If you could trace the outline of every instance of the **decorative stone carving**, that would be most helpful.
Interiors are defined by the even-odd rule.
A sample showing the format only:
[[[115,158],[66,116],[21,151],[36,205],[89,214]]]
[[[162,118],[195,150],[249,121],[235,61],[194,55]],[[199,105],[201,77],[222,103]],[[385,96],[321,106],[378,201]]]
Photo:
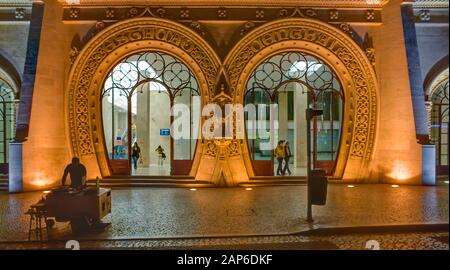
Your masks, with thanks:
[[[338,20],[339,18],[339,11],[337,10],[330,10],[329,15],[329,19],[335,21],[333,20]]]
[[[139,11],[137,8],[134,7],[130,9],[128,13],[128,17],[131,18],[132,18],[138,15]]]
[[[69,17],[72,19],[77,19],[79,18],[80,10],[76,8],[71,8],[69,11]]]
[[[97,22],[96,21],[95,28],[97,33],[104,29],[105,27],[105,23],[101,21]]]
[[[425,105],[427,114],[427,123],[429,134],[429,140],[432,140],[432,136],[431,129],[432,131],[431,119],[431,115],[433,107],[433,102],[431,101],[425,101]]]
[[[15,19],[24,19],[26,14],[26,10],[23,8],[16,8],[15,13]]]
[[[304,18],[305,16],[302,11],[301,9],[297,8],[295,8],[291,15],[288,16],[291,17],[297,17]]]
[[[108,8],[105,10],[105,14],[106,18],[110,19],[114,19],[115,17],[115,9],[111,8]]]
[[[339,28],[348,35],[352,38],[354,38],[354,32],[351,26],[349,25],[351,24],[345,23],[341,23],[340,25],[339,23]]]
[[[207,140],[205,144],[204,142],[205,153],[204,151],[205,155],[205,156],[214,157],[216,157],[218,152],[217,151],[217,147],[216,143],[212,140]]]
[[[373,10],[368,10],[365,12],[365,16],[367,21],[371,21],[375,20],[375,11]]]
[[[180,18],[184,19],[188,19],[190,17],[190,13],[189,9],[185,8],[183,9],[181,9],[180,12]]]
[[[376,63],[375,58],[375,49],[373,48],[366,48],[365,52],[367,57],[372,64],[374,67]]]
[[[228,157],[233,158],[233,157],[237,157],[241,155],[241,150],[240,152],[241,146],[239,142],[240,141],[234,140],[233,141],[232,140],[228,146],[228,154],[227,152]]]
[[[79,52],[78,48],[74,46],[74,47],[71,48],[69,55],[70,61],[70,63],[72,66],[75,61],[79,53]]]
[[[311,9],[307,9],[306,11],[306,15],[309,17],[315,17],[317,16],[317,12],[315,10]]]
[[[240,34],[241,36],[244,35],[250,31],[255,27],[255,23],[251,22],[247,22],[243,25],[245,26],[241,29]]]
[[[157,13],[159,17],[164,18],[166,13],[166,10],[162,8],[158,8],[156,11],[156,13]]]
[[[424,22],[427,22],[431,20],[431,15],[430,10],[421,10],[419,14],[420,20]]]
[[[263,10],[257,10],[256,9],[255,14],[256,19],[264,19],[265,15],[265,11]]]
[[[227,10],[224,8],[219,8],[217,12],[217,14],[218,18],[223,19],[227,17]]]
[[[287,17],[288,15],[288,10],[284,8],[279,11],[279,16],[282,17]]]
[[[200,23],[196,21],[192,21],[190,24],[190,27],[203,36],[206,34],[206,33],[203,28],[201,24]]]

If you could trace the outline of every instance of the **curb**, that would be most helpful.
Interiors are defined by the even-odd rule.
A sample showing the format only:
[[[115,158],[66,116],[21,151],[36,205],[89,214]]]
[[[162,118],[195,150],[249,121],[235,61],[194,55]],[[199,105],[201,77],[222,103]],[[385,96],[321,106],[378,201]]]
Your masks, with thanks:
[[[199,235],[170,237],[122,237],[98,239],[97,238],[81,237],[78,241],[97,241],[101,242],[116,241],[151,241],[174,240],[184,240],[207,239],[212,238],[216,239],[225,238],[237,238],[260,237],[298,236],[318,236],[335,235],[358,234],[364,234],[383,233],[387,234],[396,233],[431,232],[449,232],[449,223],[436,223],[434,224],[411,224],[360,226],[348,227],[335,227],[311,229],[292,233],[266,234],[229,235],[217,235],[203,236]],[[27,241],[29,240],[7,241],[0,241],[0,245],[15,244],[40,244],[62,242],[70,240],[70,238],[66,239],[36,240]]]
[[[294,235],[305,236],[321,236],[325,235],[348,234],[358,234],[381,233],[400,233],[423,232],[449,232],[449,223],[437,223],[435,224],[411,224],[389,225],[362,226],[348,227],[340,227],[320,228],[303,231],[294,234]]]

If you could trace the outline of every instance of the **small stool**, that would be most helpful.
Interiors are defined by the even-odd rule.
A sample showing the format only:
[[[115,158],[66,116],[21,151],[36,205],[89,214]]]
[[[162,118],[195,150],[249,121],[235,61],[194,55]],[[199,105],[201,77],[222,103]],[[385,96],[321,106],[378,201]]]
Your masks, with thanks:
[[[29,209],[25,214],[30,216],[29,231],[28,236],[28,240],[31,240],[32,233],[34,232],[37,240],[43,240],[43,230],[45,229],[47,234],[47,238],[48,238],[48,234],[47,217],[45,209],[45,205],[41,203],[36,203],[38,204],[31,205]],[[42,226],[42,221],[44,221],[45,227]]]

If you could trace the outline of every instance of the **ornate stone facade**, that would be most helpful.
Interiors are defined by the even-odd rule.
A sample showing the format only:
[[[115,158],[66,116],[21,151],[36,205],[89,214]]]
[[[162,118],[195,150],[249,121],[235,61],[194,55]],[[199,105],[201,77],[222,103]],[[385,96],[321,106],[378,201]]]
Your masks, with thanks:
[[[376,81],[372,67],[365,54],[352,39],[334,27],[308,19],[284,19],[256,29],[248,34],[236,45],[223,64],[225,74],[228,78],[232,102],[242,103],[243,86],[254,66],[264,57],[280,51],[307,51],[322,58],[335,68],[343,83],[347,100],[343,138],[344,146],[338,159],[341,164],[349,164],[349,160],[360,160],[359,165],[363,170],[363,164],[371,159],[375,137],[377,106],[377,98]],[[100,89],[105,75],[117,60],[135,51],[154,48],[172,53],[185,60],[200,79],[203,103],[219,101],[221,94],[211,99],[219,74],[218,70],[222,66],[217,57],[200,36],[181,26],[163,19],[149,18],[141,18],[128,20],[105,29],[92,39],[81,52],[74,64],[69,80],[68,91],[69,117],[73,154],[83,157],[96,155],[103,175],[109,175],[104,148],[102,133],[101,112],[98,104]],[[205,156],[218,158],[217,166],[222,166],[225,159],[240,157],[237,162],[244,163],[241,155],[247,147],[245,142],[218,140],[204,143]],[[336,177],[343,177],[346,165],[337,165],[340,169],[336,171]],[[222,168],[217,177],[232,175],[232,172]],[[253,175],[252,168],[245,168],[249,175]],[[193,168],[193,175],[202,174]],[[206,161],[200,161],[200,170]],[[248,179],[248,176],[241,176],[240,179]],[[220,183],[221,179],[210,179]]]
[[[399,0],[368,1],[364,0],[302,1],[287,0],[283,1],[230,0],[210,1],[150,1],[132,0],[128,1],[82,0],[78,1],[50,0],[45,2],[36,79],[36,93],[32,101],[30,132],[23,145],[23,181],[25,190],[46,189],[58,184],[60,172],[73,155],[80,156],[88,171],[88,178],[111,176],[104,136],[100,93],[106,78],[112,68],[124,58],[146,51],[157,51],[177,58],[190,69],[195,76],[201,93],[202,104],[230,102],[236,104],[244,104],[243,93],[250,75],[259,64],[276,54],[290,52],[302,52],[319,60],[332,70],[340,84],[344,99],[340,143],[333,178],[348,182],[395,183],[421,184],[422,152],[414,133],[414,118],[404,36],[402,30],[401,5],[415,5],[414,18],[421,27],[445,20],[445,14],[427,5],[409,3]],[[228,139],[202,140],[197,143],[189,177],[214,182],[219,185],[234,185],[239,182],[251,180],[255,175],[246,140]],[[0,17],[13,21],[29,21],[31,17],[31,6],[28,0],[14,0],[24,5],[8,5],[0,11]],[[430,20],[420,21],[420,10],[430,10]],[[218,86],[221,76],[225,77],[225,90],[223,94]],[[54,129],[62,132],[47,132]]]

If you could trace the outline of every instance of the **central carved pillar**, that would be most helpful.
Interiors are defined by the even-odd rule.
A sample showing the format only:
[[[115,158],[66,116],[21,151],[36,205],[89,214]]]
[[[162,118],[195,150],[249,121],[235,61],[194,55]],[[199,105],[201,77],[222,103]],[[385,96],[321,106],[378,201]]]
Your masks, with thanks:
[[[231,112],[227,115],[226,105],[232,105],[232,100],[231,96],[227,94],[228,81],[223,70],[216,82],[216,96],[212,99],[212,103],[218,105],[222,112],[219,119],[218,115],[215,121],[219,125],[210,128],[210,131],[214,133],[213,137],[209,139],[204,139],[202,147],[203,151],[195,180],[209,181],[218,186],[236,186],[240,183],[249,181],[249,177],[245,165],[242,153],[243,147],[243,140],[237,137],[236,131],[237,127],[237,115],[235,111]],[[227,134],[226,122],[230,125],[228,132],[232,134]],[[216,132],[215,128],[222,128],[221,132]]]

